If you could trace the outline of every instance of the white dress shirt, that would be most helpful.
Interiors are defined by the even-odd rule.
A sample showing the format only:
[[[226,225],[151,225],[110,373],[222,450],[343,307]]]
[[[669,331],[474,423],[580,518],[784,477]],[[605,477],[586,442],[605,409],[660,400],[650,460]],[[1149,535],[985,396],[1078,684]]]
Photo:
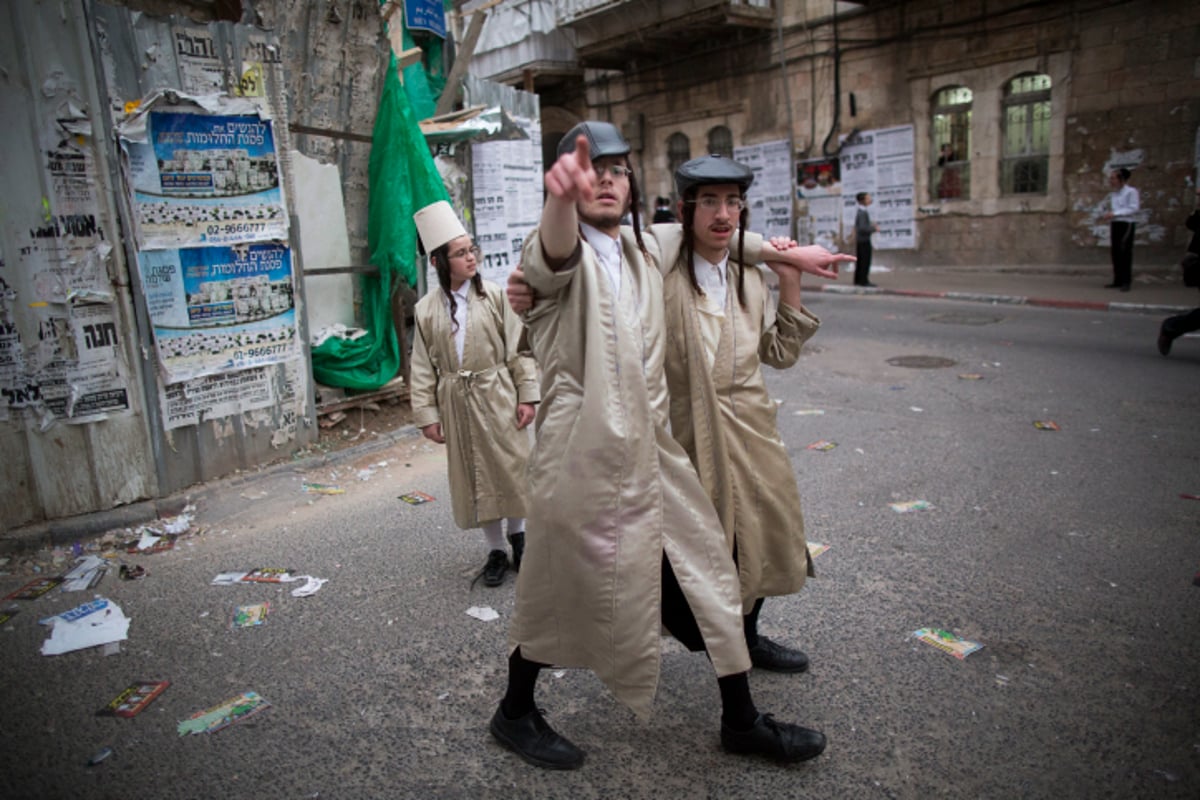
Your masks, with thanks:
[[[614,238],[602,232],[589,224],[580,222],[580,229],[585,239],[595,250],[599,263],[609,277],[615,297],[619,297],[621,285],[621,250],[619,238]]]
[[[1113,222],[1137,223],[1137,213],[1140,209],[1140,198],[1138,190],[1131,186],[1125,185],[1113,192],[1109,196],[1110,209],[1113,215]]]
[[[468,316],[467,311],[471,285],[471,280],[463,282],[459,288],[453,291],[456,303],[454,311],[452,315],[455,328],[454,336],[455,340],[455,348],[458,360],[458,365],[461,370],[462,365]],[[449,299],[443,291],[442,298],[448,314],[450,313],[450,304]]]

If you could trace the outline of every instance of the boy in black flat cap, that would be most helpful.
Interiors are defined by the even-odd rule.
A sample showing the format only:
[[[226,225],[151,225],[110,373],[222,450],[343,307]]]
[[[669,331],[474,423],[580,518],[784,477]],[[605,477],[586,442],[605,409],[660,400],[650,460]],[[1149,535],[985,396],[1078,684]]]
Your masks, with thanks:
[[[714,154],[689,161],[679,167],[674,178],[680,198],[681,236],[654,225],[647,236],[660,244],[664,302],[668,333],[665,366],[670,397],[671,434],[683,445],[715,505],[737,568],[742,595],[745,637],[755,668],[794,673],[807,670],[809,658],[802,652],[777,643],[758,633],[758,618],[765,597],[799,592],[813,569],[806,543],[800,497],[792,464],[778,432],[775,405],[766,388],[761,366],[787,369],[797,362],[803,343],[816,332],[820,321],[801,304],[801,268],[783,261],[767,262],[778,278],[779,302],[774,304],[762,270],[746,265],[743,243],[749,216],[745,194],[755,177],[749,167]]]

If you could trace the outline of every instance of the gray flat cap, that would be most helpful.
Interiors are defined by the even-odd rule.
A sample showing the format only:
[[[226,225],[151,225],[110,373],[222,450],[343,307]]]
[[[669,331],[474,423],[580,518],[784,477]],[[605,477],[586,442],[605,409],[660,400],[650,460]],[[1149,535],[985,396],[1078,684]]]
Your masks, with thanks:
[[[744,191],[750,186],[754,178],[753,171],[748,167],[734,160],[718,155],[709,155],[687,161],[676,170],[675,177],[677,191],[680,197],[685,196],[688,190],[698,186],[707,185],[736,184]]]
[[[564,135],[557,148],[557,154],[560,158],[565,153],[574,151],[577,137],[582,134],[588,139],[591,160],[609,156],[629,155],[631,148],[629,142],[625,140],[617,127],[611,123],[600,121],[586,121],[578,124]]]

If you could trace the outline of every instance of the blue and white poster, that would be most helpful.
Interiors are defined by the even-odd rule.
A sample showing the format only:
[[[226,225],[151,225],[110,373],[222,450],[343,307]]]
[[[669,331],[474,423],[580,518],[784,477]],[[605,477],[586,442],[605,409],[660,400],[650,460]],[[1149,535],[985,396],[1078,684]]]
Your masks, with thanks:
[[[174,383],[202,376],[286,361],[298,355],[293,273],[289,248],[278,244],[251,244],[237,247],[202,247],[139,252],[140,272],[165,383]]]
[[[140,249],[154,249],[287,240],[288,223],[271,120],[254,115],[215,115],[152,111],[149,115],[147,141],[124,141]]]

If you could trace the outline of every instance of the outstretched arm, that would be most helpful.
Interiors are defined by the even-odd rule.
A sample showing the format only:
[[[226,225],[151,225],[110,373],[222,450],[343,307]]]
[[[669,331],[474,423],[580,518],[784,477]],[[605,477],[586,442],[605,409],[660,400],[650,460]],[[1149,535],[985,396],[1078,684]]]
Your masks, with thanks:
[[[820,277],[837,280],[838,275],[838,265],[843,262],[855,262],[855,257],[845,254],[835,254],[818,245],[791,248],[780,250],[771,242],[765,242],[762,249],[763,261],[779,276],[780,302],[798,310],[801,308],[801,274],[808,273]]]
[[[575,250],[579,239],[576,202],[581,199],[588,200],[592,198],[595,173],[591,163],[589,145],[586,137],[581,135],[577,138],[575,150],[559,157],[545,176],[545,184],[548,192],[539,227],[543,251],[549,264],[553,268],[566,262]]]

